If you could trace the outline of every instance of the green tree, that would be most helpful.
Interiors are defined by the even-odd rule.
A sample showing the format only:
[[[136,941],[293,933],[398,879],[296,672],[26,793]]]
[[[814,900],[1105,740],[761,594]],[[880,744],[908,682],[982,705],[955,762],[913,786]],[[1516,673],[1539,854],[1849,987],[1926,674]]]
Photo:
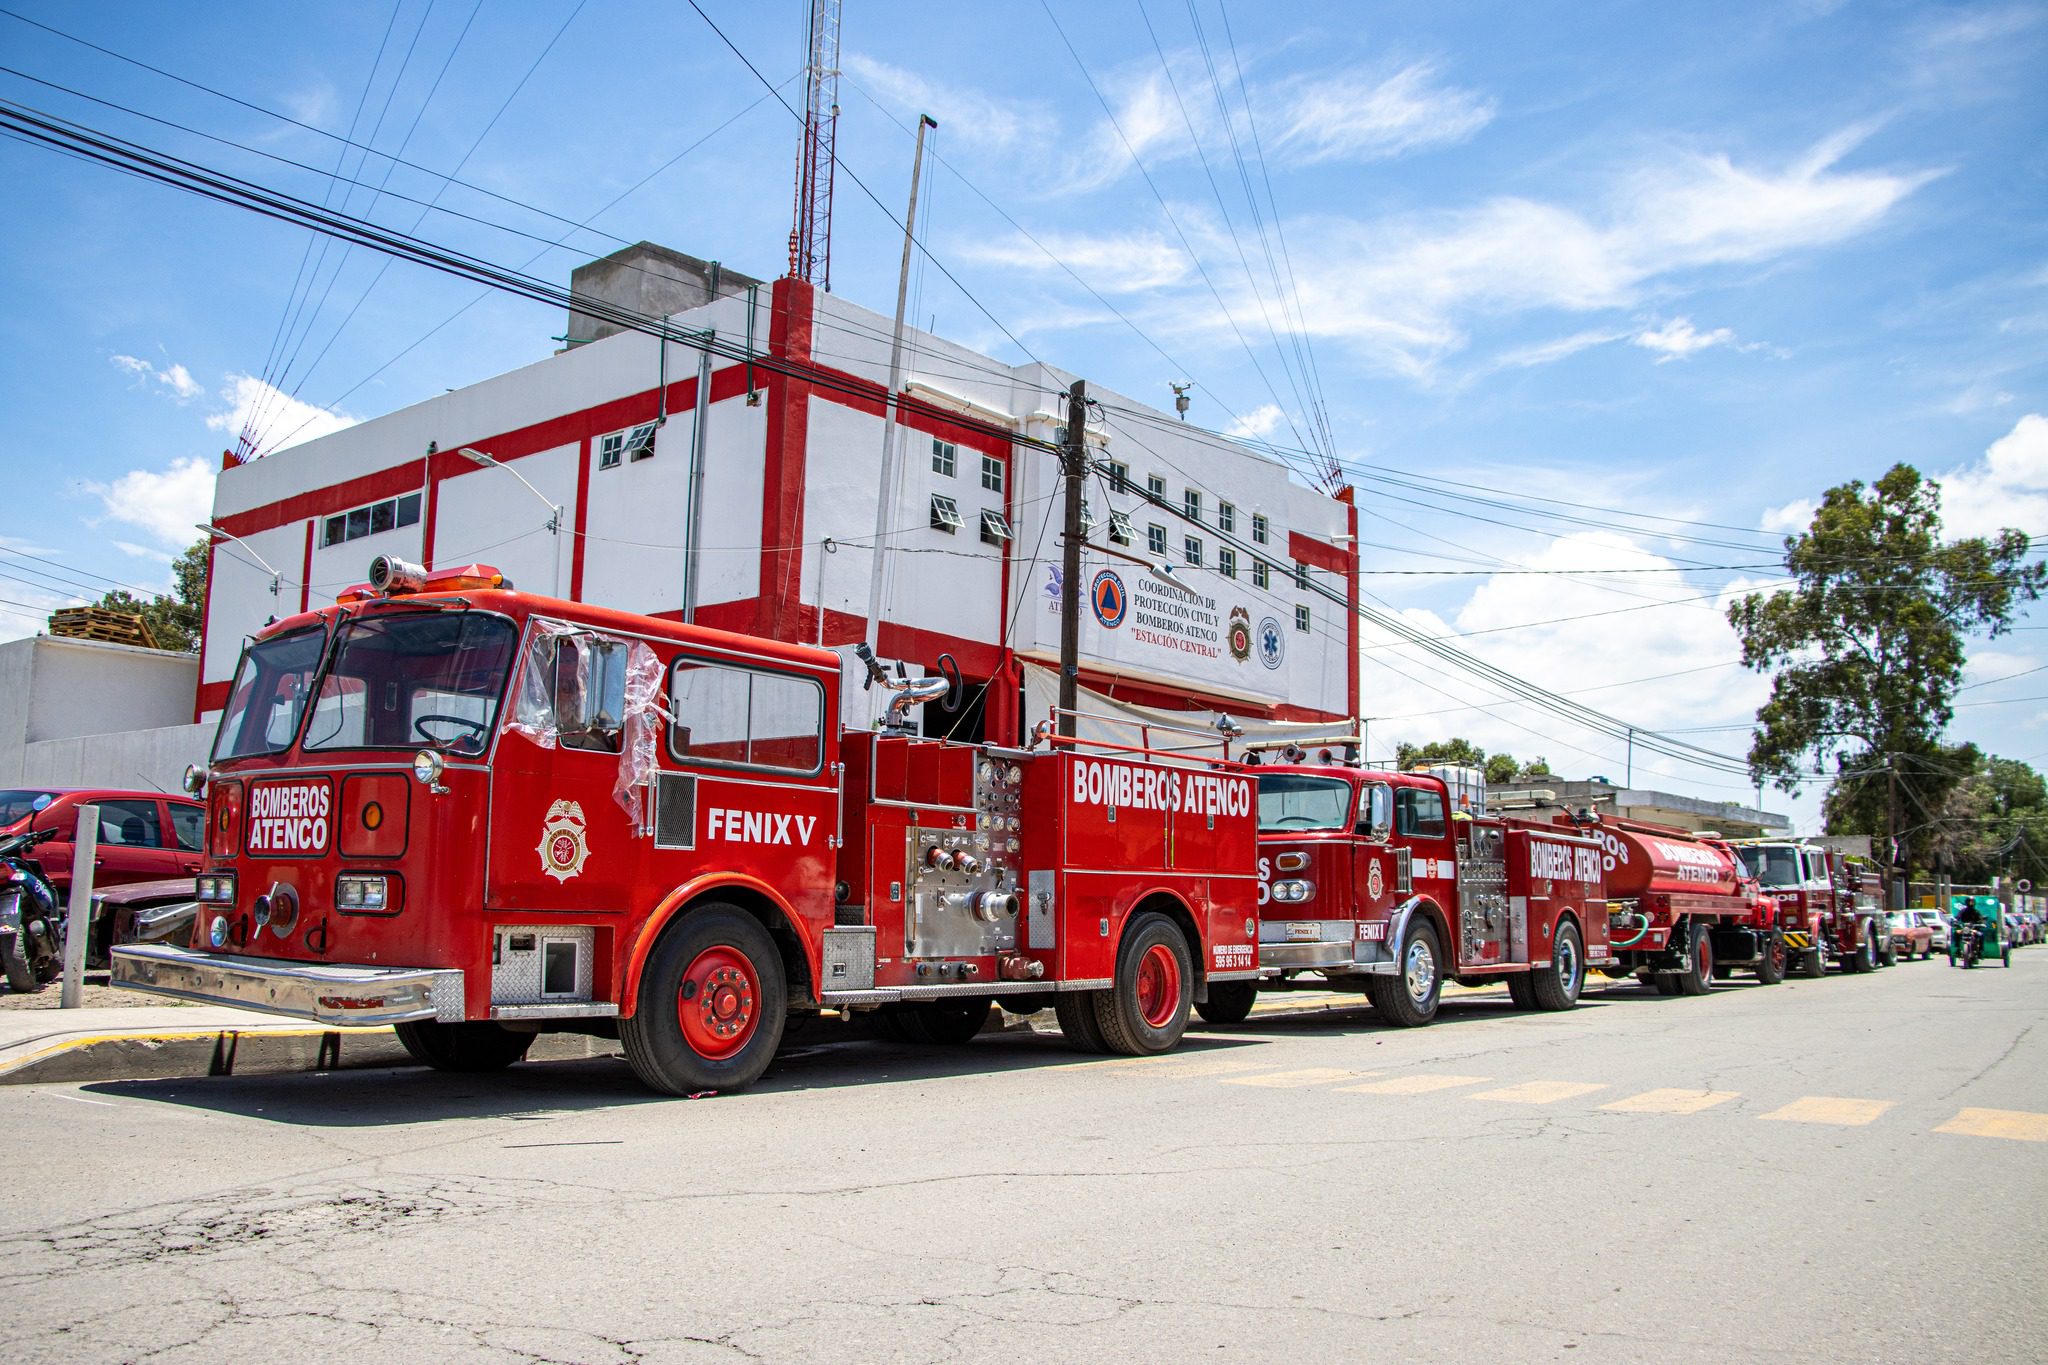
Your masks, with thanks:
[[[207,541],[201,538],[172,561],[173,594],[144,599],[121,589],[108,592],[94,606],[143,616],[161,649],[197,653],[202,643],[207,573]]]
[[[1905,854],[1922,855],[1931,848],[1940,808],[1970,768],[1941,743],[1972,635],[2003,633],[2020,607],[2039,598],[2048,568],[2024,563],[2030,540],[2018,530],[1948,542],[1941,540],[1940,486],[1900,463],[1868,487],[1858,480],[1828,490],[1806,533],[1785,538],[1785,565],[1794,587],[1746,596],[1728,609],[1746,667],[1773,674],[1771,694],[1757,714],[1758,727],[1748,758],[1753,779],[1793,791],[1808,766],[1820,774],[1834,760],[1830,831],[1900,836]]]
[[[1396,765],[1403,770],[1420,766],[1450,764],[1481,768],[1488,784],[1503,784],[1517,779],[1550,776],[1550,770],[1545,759],[1538,757],[1525,764],[1506,752],[1491,754],[1461,737],[1419,745],[1404,743],[1397,745]]]

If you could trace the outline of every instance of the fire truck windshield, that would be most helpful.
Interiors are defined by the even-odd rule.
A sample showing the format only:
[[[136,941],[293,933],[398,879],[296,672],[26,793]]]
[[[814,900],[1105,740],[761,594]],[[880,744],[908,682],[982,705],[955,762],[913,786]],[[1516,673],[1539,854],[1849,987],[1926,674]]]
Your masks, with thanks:
[[[1349,828],[1353,785],[1341,779],[1324,778],[1292,773],[1258,775],[1258,827],[1260,831]]]
[[[306,727],[304,750],[431,747],[461,754],[478,754],[487,747],[514,653],[517,629],[505,618],[470,610],[359,617],[341,627]]]
[[[1743,845],[1735,849],[1749,873],[1766,890],[1799,885],[1803,879],[1798,857],[1794,850],[1781,846],[1759,845]]]
[[[252,644],[242,658],[218,729],[212,757],[218,760],[279,753],[289,748],[296,734],[327,637],[324,629],[314,626]]]

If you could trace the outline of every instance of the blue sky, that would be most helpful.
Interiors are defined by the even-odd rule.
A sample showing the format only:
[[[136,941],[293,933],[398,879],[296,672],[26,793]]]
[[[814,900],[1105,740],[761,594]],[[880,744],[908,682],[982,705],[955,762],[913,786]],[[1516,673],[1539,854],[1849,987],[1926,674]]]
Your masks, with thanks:
[[[1082,3],[1020,0],[941,7],[846,0],[840,156],[894,210],[905,195],[915,114],[940,119],[923,221],[929,248],[973,297],[927,266],[914,285],[917,320],[1010,359],[1028,353],[1167,407],[1170,380],[1196,381],[1192,420],[1289,445],[1310,434],[1313,394],[1359,487],[1375,596],[1490,660],[1603,708],[1738,753],[1762,684],[1740,670],[1715,597],[1769,579],[1774,540],[1826,486],[1907,460],[1944,480],[1953,529],[2048,531],[2047,5],[1774,0],[1723,5]],[[408,267],[330,249],[287,345],[274,349],[308,245],[304,233],[2,139],[9,209],[0,220],[0,456],[15,474],[14,517],[0,552],[0,637],[23,633],[73,586],[156,585],[206,503],[211,471],[254,405],[267,440],[372,416],[546,355],[562,317]],[[789,117],[687,5],[420,0],[322,6],[8,3],[22,14],[293,118],[488,189],[538,213],[373,157],[358,178],[501,226],[428,212],[424,236],[515,266],[621,196],[530,269],[560,282],[576,262],[646,237],[770,278],[784,265],[795,132]],[[0,65],[254,150],[227,146],[4,73],[0,95],[317,199],[330,183],[268,156],[333,168],[336,142],[0,16]],[[1375,743],[1461,732],[1578,774],[1622,772],[1622,751],[1375,642],[1365,676]],[[1979,649],[1955,732],[2015,757],[2048,758],[2048,704],[2035,697],[2038,633],[2025,630]],[[842,180],[834,244],[834,291],[883,311],[893,303],[898,229]],[[711,17],[787,93],[801,62],[803,5],[704,0]],[[1733,798],[1743,784],[1655,759],[1637,776]],[[356,189],[346,206],[409,229],[421,206]],[[1710,530],[1561,503],[1740,528]],[[1497,489],[1508,509],[1456,500]],[[1011,219],[1087,282],[1077,285]]]

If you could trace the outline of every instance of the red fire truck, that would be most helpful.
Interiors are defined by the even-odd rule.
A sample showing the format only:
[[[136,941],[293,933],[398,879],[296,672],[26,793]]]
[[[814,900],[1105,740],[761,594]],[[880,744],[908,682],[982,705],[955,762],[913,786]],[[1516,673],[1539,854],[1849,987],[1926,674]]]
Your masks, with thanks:
[[[1752,969],[1760,985],[1781,983],[1787,969],[1787,949],[1776,898],[1763,893],[1728,841],[1657,824],[1608,817],[1590,826],[1606,852],[1606,887],[1613,913],[1611,941],[1618,960],[1609,975],[1639,975],[1662,995],[1701,995],[1739,966]]]
[[[1831,959],[1847,973],[1871,971],[1883,963],[1887,953],[1880,875],[1866,862],[1814,845],[1778,840],[1743,840],[1734,847],[1751,874],[1782,907],[1784,940],[1801,976],[1822,978]]]
[[[1435,1017],[1445,980],[1476,986],[1502,981],[1521,1007],[1557,1010],[1575,1005],[1588,967],[1609,960],[1601,846],[1582,831],[1552,824],[1488,816],[1463,782],[1456,803],[1441,771],[1392,772],[1333,762],[1285,762],[1255,767],[1259,789],[1260,971],[1258,980],[1214,985],[1197,1009],[1209,1022],[1232,1023],[1247,1017],[1258,989],[1362,989],[1385,1021],[1402,1026],[1425,1025]]]
[[[1168,761],[1138,746],[996,748],[915,738],[909,717],[939,684],[891,679],[868,658],[871,679],[898,691],[880,731],[839,733],[841,659],[829,652],[518,593],[483,565],[437,573],[379,558],[365,587],[264,629],[244,651],[206,770],[207,852],[192,943],[117,948],[113,976],[123,986],[334,1024],[390,1023],[420,1060],[447,1071],[497,1069],[521,1058],[541,1030],[615,1034],[644,1082],[670,1093],[736,1088],[757,1078],[773,1057],[788,1015],[829,1008],[890,1010],[931,1040],[972,1036],[997,997],[1050,997],[1066,1035],[1080,1048],[1146,1054],[1175,1046],[1193,1002],[1256,973],[1256,832],[1252,778],[1229,762]]]

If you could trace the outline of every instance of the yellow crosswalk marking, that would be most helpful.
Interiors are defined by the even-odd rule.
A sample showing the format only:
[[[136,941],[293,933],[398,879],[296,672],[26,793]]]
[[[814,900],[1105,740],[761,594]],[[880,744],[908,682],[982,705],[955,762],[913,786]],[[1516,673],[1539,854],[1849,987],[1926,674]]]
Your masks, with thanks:
[[[1492,1078],[1477,1076],[1434,1074],[1412,1074],[1359,1085],[1340,1087],[1345,1092],[1397,1095],[1413,1095],[1487,1083]]]
[[[1262,1087],[1287,1088],[1311,1086],[1376,1074],[1376,1072],[1334,1068],[1306,1068],[1302,1069],[1248,1076],[1226,1077],[1224,1083]]]
[[[1468,1098],[1496,1102],[1537,1105],[1552,1103],[1577,1097],[1607,1088],[1604,1084],[1555,1081],[1530,1081],[1474,1094]]]
[[[2034,1142],[2048,1142],[2048,1114],[1977,1108],[1964,1108],[1955,1117],[1936,1128],[1936,1132]]]
[[[1739,1097],[1739,1092],[1673,1089],[1655,1089],[1600,1106],[1602,1110],[1621,1112],[1687,1115],[1696,1113]]]
[[[1869,1124],[1894,1105],[1892,1101],[1831,1097],[1805,1097],[1759,1117],[1768,1120],[1830,1124],[1844,1126],[1859,1126]]]
[[[1271,1063],[1264,1060],[1234,1055],[1208,1055],[1163,1054],[1136,1058],[1092,1059],[1086,1064],[1100,1070],[1142,1067],[1150,1077],[1167,1078],[1215,1075],[1235,1071],[1252,1070]]]

